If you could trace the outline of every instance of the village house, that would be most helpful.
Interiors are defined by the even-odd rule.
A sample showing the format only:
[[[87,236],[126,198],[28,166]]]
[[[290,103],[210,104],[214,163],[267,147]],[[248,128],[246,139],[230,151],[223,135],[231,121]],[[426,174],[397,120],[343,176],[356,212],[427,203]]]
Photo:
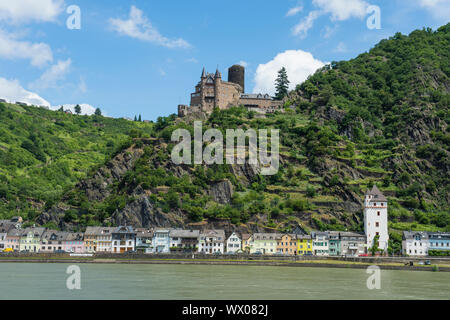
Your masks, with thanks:
[[[153,246],[153,253],[170,253],[170,230],[168,229],[156,229],[154,233],[154,236],[152,240]]]
[[[298,255],[304,256],[302,255],[312,255],[313,253],[313,244],[312,239],[310,235],[301,235],[299,234],[297,235]]]
[[[37,228],[27,228],[21,231],[20,236],[20,243],[19,250],[22,252],[32,252],[36,253],[40,251],[41,243],[41,238],[45,230],[45,228],[39,227]]]
[[[242,239],[242,244],[241,244],[243,252],[250,253],[251,249],[253,246],[253,236],[252,234],[244,233],[241,235]]]
[[[91,226],[87,227],[85,233],[84,232],[85,252],[88,253],[95,253],[97,250],[97,228],[100,228],[98,227],[89,227]]]
[[[149,229],[141,228],[137,228],[136,230],[135,228],[136,236],[136,241],[135,248],[137,252],[142,252],[147,254],[152,252],[152,246],[153,230]]]
[[[450,233],[430,232],[428,232],[429,243],[429,247],[428,250],[446,251],[450,250]]]
[[[15,251],[20,251],[20,244],[21,230],[19,229],[10,229],[7,234],[6,239],[5,245],[5,249],[7,249],[9,248]]]
[[[6,241],[7,236],[7,232],[3,232],[5,231],[0,229],[0,252],[1,252],[6,248],[6,244],[7,240]]]
[[[339,232],[340,242],[340,255],[345,256],[352,256],[356,257],[367,253],[366,236],[362,234],[351,232]]]
[[[197,252],[198,248],[200,232],[197,230],[191,230],[173,229],[169,231],[170,243],[170,250],[174,252]]]
[[[402,246],[403,254],[409,256],[424,256],[428,255],[429,240],[427,232],[423,232],[415,231],[414,232],[408,231],[404,231],[402,239]]]
[[[112,232],[112,252],[116,253],[135,252],[135,238],[136,234],[131,226],[121,226],[116,228]]]
[[[328,232],[329,250],[329,255],[332,256],[337,256],[341,255],[341,243],[339,235],[339,232],[335,231],[330,231]]]
[[[257,233],[253,235],[253,245],[250,252],[252,254],[258,253],[268,255],[272,255],[276,253],[277,251],[277,238],[280,237],[280,234],[272,233]]]
[[[310,235],[312,236],[313,244],[313,251],[314,255],[319,256],[328,256],[329,254],[329,246],[328,233],[326,232],[314,232]]]
[[[289,255],[297,255],[297,236],[295,235],[285,234],[281,235],[280,233],[277,238],[277,253],[279,253]]]
[[[232,253],[236,253],[242,250],[241,245],[242,247],[242,243],[241,239],[237,233],[233,232],[228,238],[226,241],[226,251]]]
[[[198,252],[206,254],[223,254],[224,252],[225,233],[224,230],[206,230],[200,233],[200,238],[199,243]]]
[[[67,233],[64,238],[63,241],[63,249],[65,252],[72,253],[83,253],[85,252],[84,241],[84,234],[80,233]]]
[[[112,234],[115,228],[111,227],[100,227],[94,230],[97,232],[95,233],[96,243],[96,252],[113,252],[112,245]]]
[[[41,238],[41,241],[40,252],[45,253],[52,253],[56,251],[65,251],[64,248],[63,242],[65,238],[66,238],[68,233],[52,230],[46,230],[43,234]]]

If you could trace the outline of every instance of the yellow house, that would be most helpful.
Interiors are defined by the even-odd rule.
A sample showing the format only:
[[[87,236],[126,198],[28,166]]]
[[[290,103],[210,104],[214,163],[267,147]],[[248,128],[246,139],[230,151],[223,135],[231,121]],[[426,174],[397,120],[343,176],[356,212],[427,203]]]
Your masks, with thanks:
[[[19,250],[21,251],[36,253],[40,251],[41,245],[41,239],[43,234],[45,230],[45,228],[44,228],[38,227],[40,228],[27,228],[21,231],[20,237]]]
[[[241,235],[242,239],[242,251],[249,253],[251,252],[251,248],[253,247],[253,235],[244,233]]]
[[[87,227],[87,228],[84,235],[85,247],[85,251],[88,253],[96,253],[97,251],[97,235],[99,231],[102,228],[98,227]]]
[[[312,237],[309,235],[297,235],[297,245],[298,255],[312,255],[313,253],[313,244]]]
[[[276,253],[277,251],[277,238],[279,238],[282,236],[280,234],[270,233],[257,233],[253,235],[253,246],[251,247],[250,254],[259,253],[266,255],[272,255]]]

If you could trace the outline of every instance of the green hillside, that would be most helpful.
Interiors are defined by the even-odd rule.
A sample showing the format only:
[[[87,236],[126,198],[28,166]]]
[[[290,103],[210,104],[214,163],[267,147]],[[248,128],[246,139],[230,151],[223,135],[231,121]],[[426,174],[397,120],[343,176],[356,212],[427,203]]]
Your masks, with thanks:
[[[170,142],[171,133],[178,128],[193,130],[192,123],[175,117],[161,118],[154,125],[96,116],[76,116],[37,108],[0,104],[0,215],[4,217],[20,214],[29,220],[44,225],[66,229],[80,229],[87,225],[108,224],[130,224],[146,226],[209,226],[252,231],[288,231],[298,227],[305,229],[362,231],[362,200],[366,189],[376,183],[388,198],[391,238],[395,247],[399,245],[400,230],[450,230],[449,149],[450,61],[449,56],[450,24],[436,31],[428,30],[415,31],[408,36],[397,34],[391,39],[381,41],[375,48],[349,61],[334,62],[312,76],[285,99],[285,112],[268,115],[262,118],[242,107],[221,111],[216,110],[204,124],[204,128],[280,129],[281,147],[281,164],[279,174],[265,178],[247,166],[175,166],[169,159],[174,144]]]
[[[79,180],[85,178],[108,160],[116,152],[123,149],[123,145],[129,143],[131,135],[137,130],[144,132],[149,136],[152,132],[152,125],[120,119],[92,116],[80,116],[51,111],[35,107],[29,107],[0,103],[0,218],[5,218],[19,214],[26,219],[33,219],[44,210],[60,199],[65,190],[72,188]]]

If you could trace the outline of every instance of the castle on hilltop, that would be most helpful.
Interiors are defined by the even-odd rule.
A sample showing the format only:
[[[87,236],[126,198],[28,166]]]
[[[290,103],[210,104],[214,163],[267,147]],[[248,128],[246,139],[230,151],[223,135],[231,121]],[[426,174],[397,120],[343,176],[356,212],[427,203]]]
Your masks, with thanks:
[[[214,108],[225,109],[235,106],[244,106],[250,111],[254,111],[258,113],[271,113],[282,109],[283,101],[277,101],[267,94],[245,94],[245,67],[238,65],[234,65],[228,69],[228,82],[222,80],[222,76],[218,68],[215,74],[209,73],[203,67],[203,70],[200,81],[195,88],[195,92],[191,94],[191,99],[190,106],[182,105],[178,105],[178,116],[183,117],[192,113],[203,112],[201,113],[211,114]]]

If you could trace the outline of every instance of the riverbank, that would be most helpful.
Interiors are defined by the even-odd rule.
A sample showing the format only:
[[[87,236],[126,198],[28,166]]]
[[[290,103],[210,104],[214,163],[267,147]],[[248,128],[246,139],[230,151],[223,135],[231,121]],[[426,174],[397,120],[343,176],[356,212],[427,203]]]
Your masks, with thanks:
[[[322,268],[331,268],[366,269],[370,266],[377,266],[384,270],[425,271],[431,271],[450,272],[450,260],[440,259],[431,260],[431,265],[423,265],[418,263],[431,259],[385,258],[374,258],[370,259],[352,258],[320,257],[311,258],[295,257],[236,257],[232,259],[228,257],[217,258],[205,257],[170,257],[146,256],[142,255],[129,257],[125,256],[112,256],[112,255],[84,257],[73,257],[65,255],[58,255],[52,256],[47,254],[43,256],[37,254],[22,256],[18,255],[12,256],[0,255],[0,263],[54,263],[87,264],[149,264],[172,265],[176,264],[185,265],[225,265],[258,266],[297,267]],[[412,267],[408,262],[413,262]]]

